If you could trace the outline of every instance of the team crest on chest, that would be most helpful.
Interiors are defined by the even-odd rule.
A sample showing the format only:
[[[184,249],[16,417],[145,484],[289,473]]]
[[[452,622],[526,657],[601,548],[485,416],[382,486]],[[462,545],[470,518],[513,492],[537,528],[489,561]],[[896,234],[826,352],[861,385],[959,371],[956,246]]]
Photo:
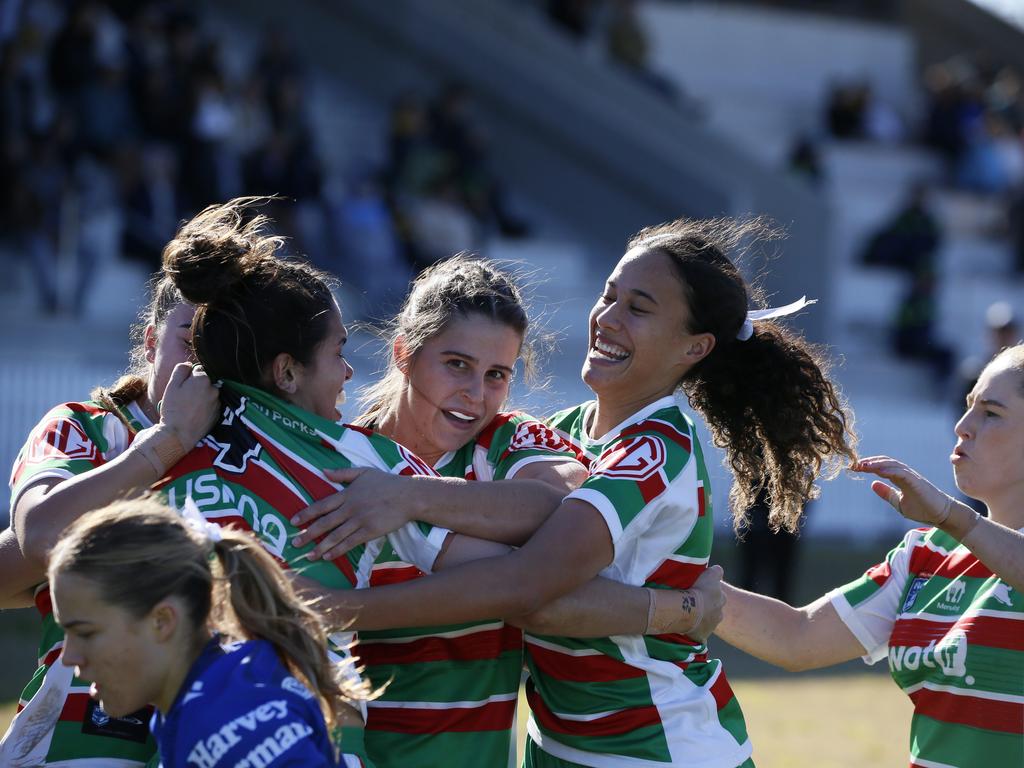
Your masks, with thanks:
[[[38,463],[52,459],[93,460],[97,457],[97,448],[75,420],[61,418],[47,424],[37,432],[26,458],[27,463]]]

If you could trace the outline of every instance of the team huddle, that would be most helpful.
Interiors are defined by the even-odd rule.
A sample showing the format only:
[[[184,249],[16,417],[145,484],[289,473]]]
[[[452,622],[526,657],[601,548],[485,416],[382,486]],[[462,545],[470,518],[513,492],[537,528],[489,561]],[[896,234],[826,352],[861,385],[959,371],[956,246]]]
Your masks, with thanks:
[[[755,765],[743,711],[707,641],[712,633],[746,652],[789,669],[814,668],[854,658],[885,660],[914,705],[909,764],[926,768],[1024,765],[1024,597],[1024,346],[1009,347],[988,365],[969,398],[952,459],[959,488],[989,506],[987,518],[942,493],[902,463],[885,457],[858,459],[851,418],[819,352],[778,320],[805,305],[750,311],[759,299],[729,258],[739,245],[768,231],[761,220],[679,220],[643,230],[631,239],[591,311],[582,375],[595,398],[542,419],[506,408],[513,370],[531,357],[529,317],[514,275],[485,259],[458,254],[417,276],[388,334],[388,370],[364,392],[369,405],[361,415],[339,412],[353,372],[343,354],[348,334],[330,277],[300,260],[284,259],[255,199],[240,199],[202,211],[165,246],[129,374],[84,401],[57,405],[33,429],[12,470],[11,528],[0,535],[1,608],[35,605],[43,619],[38,665],[0,747],[2,766],[241,766],[514,767],[519,694],[524,675],[529,714],[525,766],[738,768]],[[758,496],[768,499],[772,527],[794,530],[818,480],[848,468],[880,476],[871,487],[906,517],[923,523],[860,579],[799,608],[729,586],[710,561],[715,506],[701,445],[705,430],[724,449],[735,481],[728,500],[736,526]]]

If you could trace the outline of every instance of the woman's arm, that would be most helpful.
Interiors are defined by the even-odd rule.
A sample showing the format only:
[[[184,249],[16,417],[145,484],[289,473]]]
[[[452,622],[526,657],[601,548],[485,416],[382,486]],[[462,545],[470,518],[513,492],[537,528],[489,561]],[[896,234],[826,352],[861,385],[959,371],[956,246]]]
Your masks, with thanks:
[[[878,475],[895,484],[896,489],[878,480],[872,483],[872,490],[906,518],[939,528],[962,543],[989,569],[1016,590],[1024,590],[1024,534],[979,515],[975,510],[945,494],[908,466],[894,459],[883,456],[864,458],[853,466],[854,470]]]
[[[375,588],[372,600],[361,594],[370,590],[333,590],[323,593],[321,604],[327,611],[345,616],[359,615],[358,626],[363,629],[384,629],[394,627],[397,616],[405,627],[472,621],[531,614],[548,602],[573,590],[592,578],[611,562],[614,552],[610,532],[600,513],[591,504],[569,498],[563,502],[552,516],[522,548],[500,556],[488,556],[478,540],[455,536],[439,558],[437,567],[444,569],[429,577],[401,584]]]
[[[34,571],[23,557],[13,530],[9,528],[0,533],[0,609],[7,609],[29,607],[33,604],[34,588],[41,580],[35,576]]]
[[[726,601],[722,619],[714,633],[733,646],[765,661],[793,672],[825,667],[862,656],[866,651],[840,617],[827,595],[802,608],[796,608],[778,600],[736,588],[723,582]]]
[[[43,580],[49,552],[68,525],[86,512],[103,506],[115,500],[136,494],[153,484],[209,431],[220,410],[217,392],[201,369],[195,373],[190,363],[182,363],[175,367],[161,403],[161,422],[138,434],[129,447],[119,457],[80,475],[55,483],[51,477],[29,485],[19,496],[12,515],[12,523],[23,555],[39,576],[39,581]]]
[[[403,477],[372,469],[358,468],[325,471],[331,481],[348,484],[344,490],[316,502],[291,519],[294,525],[310,524],[294,541],[294,546],[302,546],[323,536],[310,555],[310,559],[335,559],[356,546],[394,531],[411,521],[418,520],[474,537],[517,546],[522,544],[543,524],[565,496],[585,480],[587,473],[581,464],[571,459],[563,461],[545,461],[528,464],[516,474],[515,479],[486,482],[423,476]]]

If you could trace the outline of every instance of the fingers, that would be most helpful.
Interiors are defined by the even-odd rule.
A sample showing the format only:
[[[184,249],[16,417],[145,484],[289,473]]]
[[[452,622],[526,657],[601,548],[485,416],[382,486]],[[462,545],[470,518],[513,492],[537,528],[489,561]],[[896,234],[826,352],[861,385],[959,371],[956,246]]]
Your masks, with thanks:
[[[902,513],[900,506],[902,495],[897,489],[883,482],[875,480],[871,484],[871,488],[874,493],[893,507],[898,512]]]
[[[325,560],[334,560],[344,555],[352,549],[375,538],[368,529],[359,529],[356,533],[346,538],[323,553],[322,558]]]
[[[366,472],[368,468],[345,468],[341,469],[329,469],[325,470],[325,474],[328,479],[336,483],[349,484],[353,482]]]
[[[325,557],[325,555],[342,544],[349,538],[357,533],[361,527],[359,521],[355,520],[349,520],[329,531],[329,533],[319,540],[314,548],[307,556],[310,560],[323,559],[334,559]]]
[[[318,500],[292,517],[290,521],[292,525],[298,526],[302,526],[308,522],[312,521],[341,508],[345,499],[343,492],[339,492]],[[326,474],[330,475],[331,470],[327,470]]]
[[[192,375],[193,367],[191,363],[183,362],[178,364],[173,368],[172,373],[167,385],[168,389],[172,387],[179,387]]]
[[[344,509],[339,505],[335,508],[325,511],[300,532],[293,540],[293,546],[304,546],[310,542],[314,541],[347,523],[349,519]]]

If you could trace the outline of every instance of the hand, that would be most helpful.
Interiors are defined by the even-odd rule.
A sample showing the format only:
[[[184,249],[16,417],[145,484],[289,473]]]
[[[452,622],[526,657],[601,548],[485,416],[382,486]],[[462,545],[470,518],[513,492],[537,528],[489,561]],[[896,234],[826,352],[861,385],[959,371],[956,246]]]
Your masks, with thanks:
[[[697,616],[697,624],[684,632],[688,636],[703,643],[712,633],[722,619],[725,602],[725,597],[722,588],[723,568],[718,565],[713,565],[705,570],[690,589],[683,593],[685,602],[688,591],[696,599],[697,607],[702,605],[703,611]]]
[[[896,488],[876,480],[871,483],[872,490],[907,519],[933,526],[939,526],[947,521],[954,500],[912,469],[901,462],[886,456],[874,456],[862,459],[851,466],[854,471],[875,474],[893,483]]]
[[[222,413],[218,392],[201,366],[185,362],[175,366],[160,403],[160,422],[173,429],[186,451],[191,450],[213,427]]]
[[[310,523],[293,541],[293,546],[300,547],[318,539],[317,546],[306,556],[311,560],[321,559],[330,560],[336,559],[355,547],[399,529],[412,519],[408,479],[370,468],[351,468],[324,471],[329,480],[347,485],[344,490],[319,500],[297,514],[291,519],[292,525],[301,526]]]

